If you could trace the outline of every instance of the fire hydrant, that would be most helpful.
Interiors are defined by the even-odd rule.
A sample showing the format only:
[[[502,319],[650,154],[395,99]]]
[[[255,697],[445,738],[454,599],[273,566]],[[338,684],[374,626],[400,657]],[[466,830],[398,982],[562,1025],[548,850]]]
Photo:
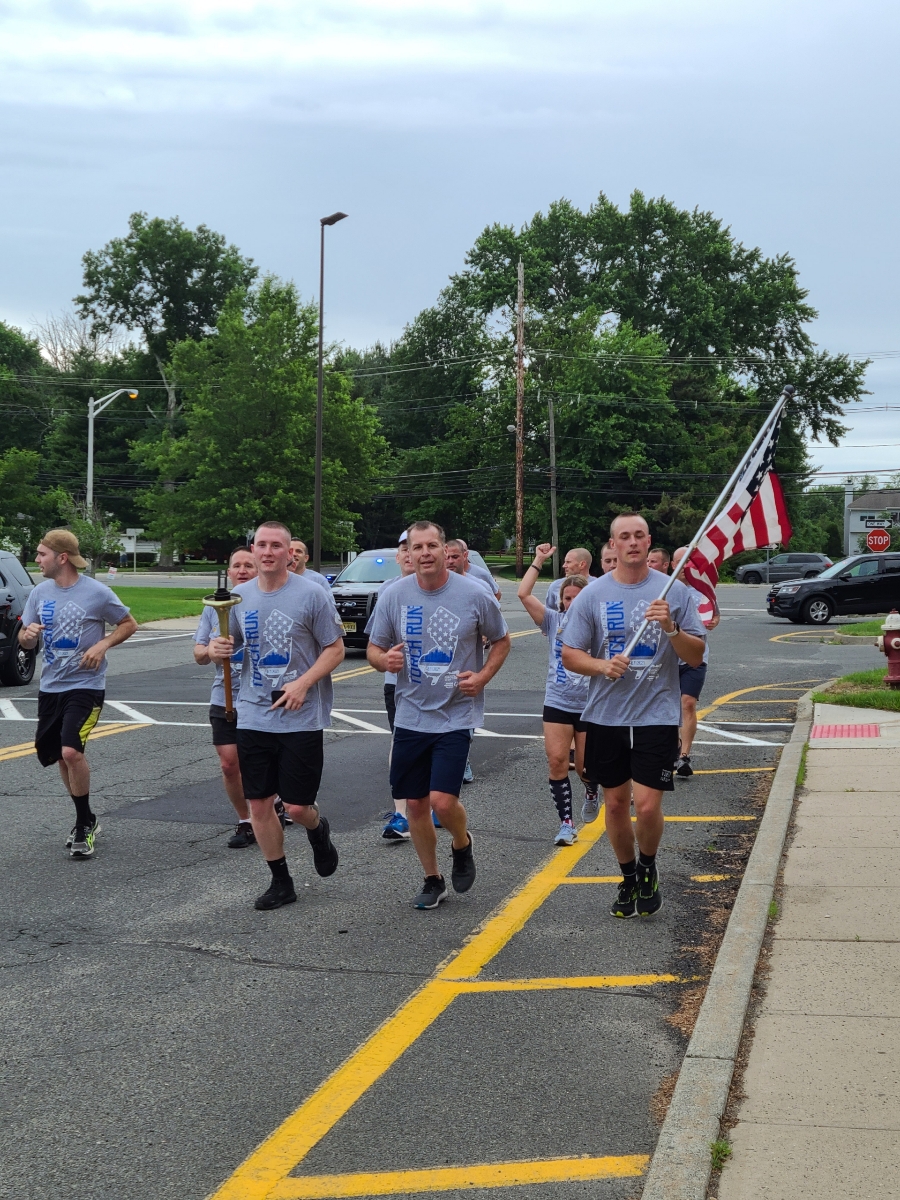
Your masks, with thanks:
[[[886,655],[888,660],[888,670],[884,681],[890,689],[900,689],[900,613],[895,609],[888,614],[882,628],[883,634],[877,638],[875,643],[878,649]]]

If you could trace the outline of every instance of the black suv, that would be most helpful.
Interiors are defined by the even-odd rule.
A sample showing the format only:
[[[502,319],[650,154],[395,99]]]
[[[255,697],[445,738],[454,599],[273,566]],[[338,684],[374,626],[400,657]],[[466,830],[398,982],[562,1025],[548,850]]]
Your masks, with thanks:
[[[333,597],[344,629],[343,639],[346,646],[365,649],[369,642],[364,630],[376,602],[378,589],[386,580],[400,576],[400,568],[396,560],[396,547],[362,552],[342,570],[332,584]]]
[[[787,618],[794,622],[818,625],[827,623],[833,615],[885,613],[900,606],[900,554],[868,554],[849,557],[826,569],[814,579],[797,579],[774,585],[767,594],[766,607],[770,615]]]
[[[24,686],[33,679],[39,647],[26,650],[19,646],[17,637],[21,624],[21,618],[28,595],[33,590],[34,584],[29,574],[12,553],[0,549],[0,682],[9,686]]]
[[[735,569],[735,581],[739,583],[756,584],[815,577],[824,570],[832,566],[832,561],[827,555],[819,553],[779,553],[768,562],[745,564]]]

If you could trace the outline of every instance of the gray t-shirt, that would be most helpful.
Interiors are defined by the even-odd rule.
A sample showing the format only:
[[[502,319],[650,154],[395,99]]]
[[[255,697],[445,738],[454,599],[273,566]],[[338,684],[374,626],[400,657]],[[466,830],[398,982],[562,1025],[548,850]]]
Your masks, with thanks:
[[[623,678],[615,682],[604,676],[590,676],[588,699],[582,718],[597,724],[615,726],[679,725],[681,720],[678,656],[657,622],[652,622],[632,654],[628,671]],[[660,596],[667,576],[651,569],[643,582],[631,585],[618,583],[612,573],[602,576],[595,585],[581,593],[569,608],[569,618],[562,636],[563,644],[588,652],[595,658],[610,658],[624,651],[626,644],[637,630],[650,603]],[[705,638],[706,633],[689,588],[678,580],[667,596],[671,613],[684,632]]]
[[[66,588],[60,587],[52,580],[44,580],[35,587],[28,596],[22,617],[23,627],[35,622],[43,623],[43,663],[39,691],[56,693],[77,689],[104,690],[107,665],[105,658],[98,670],[80,668],[82,654],[106,635],[106,625],[117,625],[129,614],[129,610],[107,586],[86,575],[81,575],[75,583]]]
[[[400,580],[401,576],[396,576],[385,581],[378,590],[377,597],[380,598],[386,589]],[[384,684],[389,685],[396,685],[397,681],[397,675],[392,672],[385,672],[384,677]],[[367,635],[370,631],[374,618],[374,609],[372,614],[369,619],[364,631]]]
[[[333,600],[321,589],[301,576],[290,574],[285,584],[274,592],[262,592],[257,579],[235,586],[234,591],[242,596],[242,603],[232,609],[231,629],[236,645],[244,645],[240,692],[237,707],[239,728],[271,732],[315,731],[329,727],[333,698],[333,689],[330,675],[312,685],[300,710],[277,709],[270,712],[272,690],[282,688],[309,670],[325,648],[342,638],[342,626]]]
[[[544,704],[567,712],[580,714],[584,708],[588,697],[589,678],[567,671],[562,663],[562,634],[568,621],[569,613],[562,613],[546,608],[541,628],[542,632],[549,640],[549,660]]]
[[[331,586],[328,581],[322,574],[307,567],[300,575],[299,577],[307,580],[322,587],[329,595],[333,600],[333,595]]]
[[[205,605],[193,641],[197,644],[207,646],[211,639],[220,635],[220,629],[217,611],[211,607]],[[223,707],[226,701],[224,687],[224,671],[222,663],[216,663],[215,674],[211,690],[210,704]],[[237,700],[240,688],[240,679],[244,653],[244,648],[240,645],[231,656],[232,671],[231,671],[233,699]]]
[[[451,572],[445,585],[434,592],[421,589],[414,575],[398,581],[378,602],[368,628],[371,642],[384,650],[405,642],[406,665],[397,677],[395,726],[409,730],[438,733],[483,726],[484,694],[469,698],[457,689],[459,672],[480,670],[483,664],[482,638],[497,642],[508,632],[498,604],[482,585]]]
[[[491,592],[495,597],[499,589],[496,580],[488,570],[475,563],[469,563],[466,575],[489,586]]]
[[[699,608],[706,598],[703,594],[689,585],[686,585],[691,593],[699,612]],[[707,632],[707,638],[704,652],[703,663],[708,665],[709,651],[708,630]],[[683,660],[679,659],[679,664],[684,665]],[[707,628],[704,625],[704,630]]]

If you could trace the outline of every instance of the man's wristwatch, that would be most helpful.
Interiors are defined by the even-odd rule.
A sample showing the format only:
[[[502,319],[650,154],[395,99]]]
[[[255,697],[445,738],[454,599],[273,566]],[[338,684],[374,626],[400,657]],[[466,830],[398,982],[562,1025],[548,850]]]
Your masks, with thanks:
[[[671,639],[678,635],[681,631],[679,624],[678,624],[676,620],[674,629],[670,632],[664,631],[667,637]]]

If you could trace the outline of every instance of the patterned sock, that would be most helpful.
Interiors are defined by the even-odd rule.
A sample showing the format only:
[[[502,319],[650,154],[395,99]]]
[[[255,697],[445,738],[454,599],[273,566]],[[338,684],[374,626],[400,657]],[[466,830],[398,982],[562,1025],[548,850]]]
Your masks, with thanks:
[[[572,823],[572,793],[570,780],[567,774],[566,778],[555,780],[550,778],[549,783],[554,802],[561,822]]]

